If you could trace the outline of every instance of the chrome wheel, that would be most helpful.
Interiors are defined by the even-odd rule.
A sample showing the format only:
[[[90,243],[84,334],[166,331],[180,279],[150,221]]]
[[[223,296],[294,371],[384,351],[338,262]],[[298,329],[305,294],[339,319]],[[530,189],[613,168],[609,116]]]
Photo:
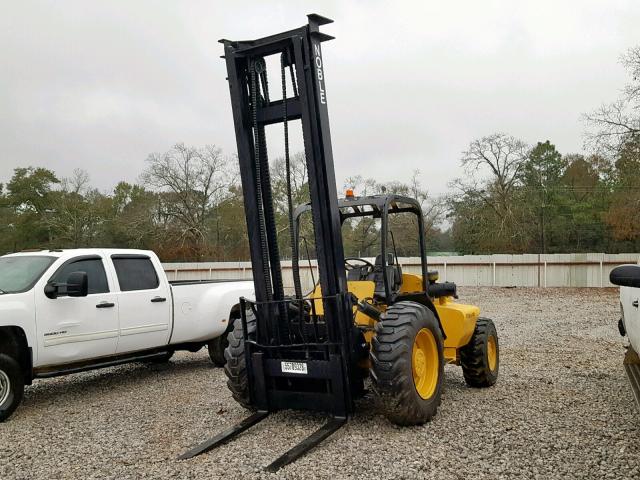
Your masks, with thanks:
[[[10,394],[10,386],[11,388],[10,380],[8,376],[4,371],[0,370],[0,407],[6,402]]]

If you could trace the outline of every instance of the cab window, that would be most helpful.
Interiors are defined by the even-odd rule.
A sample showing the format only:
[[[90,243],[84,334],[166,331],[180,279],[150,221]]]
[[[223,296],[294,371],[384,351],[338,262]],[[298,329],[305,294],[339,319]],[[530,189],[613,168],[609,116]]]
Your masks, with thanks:
[[[71,273],[80,271],[87,273],[88,287],[88,294],[101,294],[109,292],[107,277],[102,260],[98,258],[93,258],[89,259],[81,259],[62,266],[56,273],[52,280],[56,283],[66,283],[67,279]],[[58,290],[58,296],[66,295],[66,287],[62,286]]]
[[[112,258],[118,279],[121,291],[149,290],[158,288],[159,284],[159,280],[154,266],[150,258],[146,257],[121,257],[113,256]]]

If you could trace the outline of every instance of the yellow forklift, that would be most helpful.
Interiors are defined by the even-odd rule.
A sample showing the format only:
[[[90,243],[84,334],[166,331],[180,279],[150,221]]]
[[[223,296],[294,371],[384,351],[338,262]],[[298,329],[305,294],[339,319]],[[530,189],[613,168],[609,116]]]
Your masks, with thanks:
[[[303,27],[248,42],[222,40],[229,81],[255,289],[255,299],[241,299],[241,314],[227,340],[225,373],[234,399],[255,413],[179,457],[192,458],[230,440],[276,411],[290,409],[322,411],[330,415],[330,421],[268,466],[267,471],[275,471],[301,456],[344,425],[356,406],[354,400],[367,393],[367,379],[387,418],[398,425],[419,425],[431,419],[440,403],[445,362],[462,366],[466,382],[473,387],[487,387],[496,383],[499,367],[498,337],[492,321],[481,317],[479,307],[457,303],[455,283],[437,283],[437,272],[428,272],[422,207],[415,199],[393,194],[338,199],[330,137],[321,43],[334,38],[320,31],[319,27],[332,21],[313,13]],[[287,201],[294,295],[285,294],[267,149],[265,126],[283,124],[287,183]],[[310,203],[294,209],[290,176],[289,122],[301,122],[309,184]],[[365,258],[345,257],[342,234],[344,223],[368,220],[378,221],[379,248],[373,262]],[[409,217],[417,228],[417,248],[421,261],[420,274],[404,273],[389,224],[398,216]],[[301,217],[309,215],[319,278],[310,294],[303,294],[300,268]],[[281,96],[270,90],[266,59],[275,59],[280,64]]]
[[[496,383],[498,372],[498,341],[495,326],[490,319],[480,317],[479,307],[457,303],[456,284],[451,282],[438,283],[438,271],[427,271],[424,224],[421,206],[415,199],[395,194],[355,197],[352,190],[348,190],[345,198],[337,201],[342,225],[350,219],[377,219],[375,248],[379,248],[374,262],[359,257],[346,257],[347,287],[352,296],[354,321],[364,338],[370,356],[360,364],[361,375],[371,377],[372,385],[381,402],[386,418],[399,425],[416,425],[428,420],[435,414],[439,404],[444,363],[461,365],[466,382],[473,387],[487,387]],[[402,219],[394,223],[416,227],[416,232],[404,230],[404,244],[415,240],[416,246],[410,250],[419,252],[421,274],[404,272],[398,256],[394,234],[391,228],[395,219]],[[296,239],[300,245],[300,220],[312,209],[309,203],[295,211]],[[314,300],[316,313],[323,316],[321,287],[317,283],[308,298]],[[293,265],[294,283],[299,290],[300,282],[299,265]]]

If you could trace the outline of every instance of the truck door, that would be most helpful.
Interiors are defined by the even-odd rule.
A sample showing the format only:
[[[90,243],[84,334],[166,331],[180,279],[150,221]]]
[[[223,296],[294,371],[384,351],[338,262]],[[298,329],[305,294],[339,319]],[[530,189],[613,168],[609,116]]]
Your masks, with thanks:
[[[120,330],[120,336],[117,349],[117,353],[123,353],[147,349],[167,345],[169,340],[172,312],[172,305],[170,288],[163,276],[162,280],[157,272],[156,267],[149,256],[138,254],[116,254],[111,256],[119,286]]]
[[[53,299],[47,297],[42,290],[36,292],[36,314],[38,334],[38,366],[59,365],[115,354],[118,338],[118,305],[117,294],[113,292],[114,281],[109,282],[102,257],[98,255],[88,255],[71,259],[58,268],[50,280],[57,283],[65,283],[70,273],[81,271],[86,272],[88,279],[88,295],[84,297],[70,297],[66,295],[65,287],[59,287],[57,298]]]

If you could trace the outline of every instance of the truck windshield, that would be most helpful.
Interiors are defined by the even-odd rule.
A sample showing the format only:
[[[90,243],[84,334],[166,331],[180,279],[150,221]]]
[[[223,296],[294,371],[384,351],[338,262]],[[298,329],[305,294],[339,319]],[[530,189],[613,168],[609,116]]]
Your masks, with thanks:
[[[18,293],[30,290],[47,269],[56,259],[56,257],[46,256],[15,256],[13,257],[0,257],[0,294]]]

